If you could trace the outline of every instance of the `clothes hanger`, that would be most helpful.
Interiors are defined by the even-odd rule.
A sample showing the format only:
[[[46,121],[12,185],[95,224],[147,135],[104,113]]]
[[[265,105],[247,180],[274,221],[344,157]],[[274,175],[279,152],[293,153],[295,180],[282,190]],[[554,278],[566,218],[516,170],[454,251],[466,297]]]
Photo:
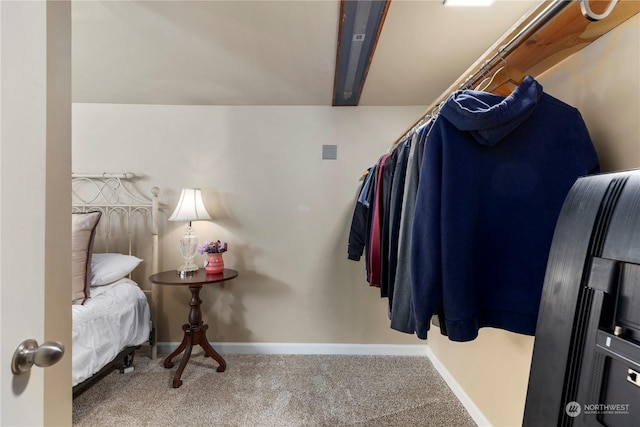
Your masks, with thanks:
[[[508,64],[508,62],[499,54],[498,56],[504,65],[493,74],[490,79],[484,79],[476,88],[476,90],[489,92],[497,95],[506,96],[510,95],[516,87],[522,83],[525,75],[517,68]]]
[[[487,64],[485,63],[482,68],[482,74],[483,78],[480,82],[474,89],[476,91],[481,91],[488,85],[491,80],[492,76],[488,69],[486,68]]]
[[[500,59],[503,61],[504,65],[495,72],[489,82],[481,89],[483,90],[497,95],[506,96],[510,95],[515,88],[521,84],[525,76],[519,69],[513,66],[509,65],[507,61],[500,55]]]
[[[517,68],[509,65],[506,65],[496,71],[491,80],[483,90],[492,93],[496,95],[507,96],[511,94],[515,88],[521,84],[524,78],[524,74]]]

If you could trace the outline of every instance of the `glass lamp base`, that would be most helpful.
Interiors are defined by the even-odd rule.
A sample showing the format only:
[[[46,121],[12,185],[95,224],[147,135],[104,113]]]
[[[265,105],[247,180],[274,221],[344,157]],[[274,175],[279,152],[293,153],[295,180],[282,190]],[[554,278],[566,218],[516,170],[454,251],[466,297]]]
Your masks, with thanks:
[[[191,275],[197,274],[199,267],[192,262],[190,263],[186,263],[180,266],[177,270],[177,274],[181,277],[185,277]]]
[[[177,269],[177,272],[180,277],[184,277],[198,273],[199,268],[193,261],[197,248],[198,240],[196,235],[192,231],[190,222],[185,234],[180,241],[180,251],[184,259],[184,263]]]

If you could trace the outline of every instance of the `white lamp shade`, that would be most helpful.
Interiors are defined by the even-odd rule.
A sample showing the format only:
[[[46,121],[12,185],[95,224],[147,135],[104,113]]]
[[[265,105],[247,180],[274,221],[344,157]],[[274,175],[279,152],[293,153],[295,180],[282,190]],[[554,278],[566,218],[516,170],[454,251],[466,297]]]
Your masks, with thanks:
[[[181,195],[177,205],[172,215],[170,216],[169,221],[187,221],[208,220],[212,219],[205,207],[202,197],[201,190],[198,188],[186,188],[182,190]]]

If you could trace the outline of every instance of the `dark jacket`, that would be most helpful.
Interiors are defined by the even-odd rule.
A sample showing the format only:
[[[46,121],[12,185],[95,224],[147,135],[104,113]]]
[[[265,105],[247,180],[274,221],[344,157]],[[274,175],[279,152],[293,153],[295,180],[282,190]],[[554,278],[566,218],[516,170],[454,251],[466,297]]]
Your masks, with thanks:
[[[356,200],[348,241],[348,259],[356,261],[359,261],[365,249],[366,235],[367,234],[368,208],[366,201],[366,194],[362,194],[368,190],[368,183],[370,183],[373,168],[370,168],[366,176],[360,189],[359,194]]]
[[[578,177],[599,171],[598,159],[582,117],[576,109],[544,93],[540,84],[528,75],[510,96],[504,97],[476,91],[457,91],[445,102],[427,138],[421,169],[413,226],[411,254],[412,289],[415,329],[419,338],[426,338],[430,318],[442,308],[447,334],[453,341],[468,341],[475,338],[480,327],[494,327],[530,335],[534,333],[549,249],[558,214],[569,189]]]

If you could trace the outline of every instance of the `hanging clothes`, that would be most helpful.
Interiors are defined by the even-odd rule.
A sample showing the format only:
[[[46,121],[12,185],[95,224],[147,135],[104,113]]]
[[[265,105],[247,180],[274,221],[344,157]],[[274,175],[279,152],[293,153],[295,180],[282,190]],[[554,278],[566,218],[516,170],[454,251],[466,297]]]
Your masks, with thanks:
[[[369,264],[370,273],[369,276],[369,285],[377,287],[381,287],[383,263],[382,254],[383,252],[382,241],[383,219],[385,211],[387,196],[385,189],[389,184],[389,174],[384,173],[387,166],[387,161],[391,156],[391,152],[382,156],[378,162],[376,182],[373,201],[372,202],[372,221],[370,229]]]
[[[395,276],[393,282],[393,296],[390,302],[391,306],[390,314],[390,327],[395,330],[407,333],[415,333],[411,325],[412,313],[411,305],[412,301],[411,290],[412,286],[410,264],[410,257],[411,239],[416,196],[418,187],[420,163],[419,162],[426,138],[433,121],[429,121],[412,134],[412,140],[410,150],[408,155],[404,182],[397,247],[397,253],[395,269]]]
[[[577,177],[599,172],[598,159],[582,117],[576,109],[543,92],[543,86],[527,75],[521,84],[507,97],[467,90],[453,93],[444,104],[426,139],[419,178],[411,237],[412,326],[419,338],[426,339],[432,316],[440,312],[445,320],[440,329],[453,341],[475,340],[480,327],[494,327],[529,335],[534,334],[546,264],[555,224],[565,197]]]
[[[388,291],[390,260],[389,254],[390,242],[390,215],[392,196],[392,184],[394,179],[399,151],[398,146],[396,149],[392,150],[384,160],[384,166],[382,170],[382,175],[380,192],[380,279],[379,284],[381,297],[388,297]]]
[[[367,169],[367,174],[359,191],[354,210],[350,231],[348,243],[348,259],[359,261],[365,249],[366,237],[368,230],[367,226],[368,218],[369,203],[367,199],[368,190],[371,183],[373,167]]]
[[[395,150],[397,154],[396,159],[393,178],[391,183],[388,214],[387,241],[386,250],[387,266],[385,271],[386,275],[385,285],[389,302],[389,313],[391,310],[393,299],[394,286],[397,263],[400,226],[405,181],[408,158],[411,146],[411,138],[407,138],[398,145]]]

